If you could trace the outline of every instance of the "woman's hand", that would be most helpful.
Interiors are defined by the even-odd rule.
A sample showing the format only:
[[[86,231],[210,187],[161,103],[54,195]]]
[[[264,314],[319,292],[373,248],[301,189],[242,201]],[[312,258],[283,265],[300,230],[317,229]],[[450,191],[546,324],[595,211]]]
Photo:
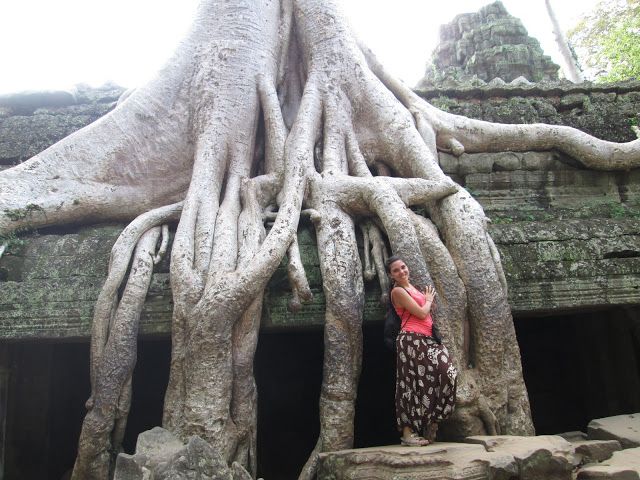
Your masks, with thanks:
[[[426,301],[433,303],[436,293],[435,287],[431,285],[428,285],[425,289],[424,293],[426,298]]]
[[[420,319],[424,319],[429,315],[436,293],[434,286],[427,286],[424,292],[426,300],[424,304],[420,306],[413,297],[412,298],[405,288],[394,287],[391,292],[392,301],[395,306],[403,308],[409,311],[412,315],[416,316]]]

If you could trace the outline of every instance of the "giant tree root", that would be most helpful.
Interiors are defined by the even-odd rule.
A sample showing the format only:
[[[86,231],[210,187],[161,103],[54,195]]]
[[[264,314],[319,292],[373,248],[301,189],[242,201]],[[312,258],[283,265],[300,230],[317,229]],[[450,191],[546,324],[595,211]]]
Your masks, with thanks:
[[[480,205],[446,176],[438,165],[438,150],[455,153],[558,148],[589,168],[626,170],[640,165],[640,140],[623,144],[606,143],[569,127],[538,125],[501,125],[467,119],[437,110],[387,73],[368,50],[356,43],[333,0],[227,1],[202,0],[190,33],[158,77],[123,100],[113,112],[17,167],[0,172],[0,239],[22,228],[74,222],[136,219],[117,243],[108,278],[96,308],[92,343],[91,392],[74,477],[106,479],[126,421],[136,326],[149,279],[159,223],[178,220],[171,256],[171,283],[174,303],[170,379],[165,398],[163,425],[184,441],[196,435],[206,442],[225,465],[225,475],[256,475],[256,390],[252,371],[264,286],[287,252],[293,295],[291,309],[299,308],[311,295],[294,238],[301,209],[309,213],[316,229],[324,292],[327,299],[324,372],[320,404],[320,436],[300,478],[313,478],[319,452],[352,446],[355,402],[362,355],[363,275],[370,279],[377,275],[384,292],[387,286],[383,264],[390,251],[404,257],[419,288],[433,282],[438,294],[436,317],[460,370],[457,412],[442,432],[452,434],[533,434],[533,429],[502,269]],[[139,245],[123,297],[117,296],[135,244]],[[364,272],[358,256],[358,225],[366,248]],[[155,222],[160,211],[167,219]]]

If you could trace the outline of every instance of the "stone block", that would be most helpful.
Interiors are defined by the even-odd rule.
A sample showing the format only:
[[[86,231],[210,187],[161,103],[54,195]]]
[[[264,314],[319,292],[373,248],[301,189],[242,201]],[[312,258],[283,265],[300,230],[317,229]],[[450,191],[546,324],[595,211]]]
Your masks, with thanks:
[[[320,454],[318,466],[318,480],[366,480],[390,480],[394,479],[413,480],[453,480],[474,479],[510,480],[517,475],[517,466],[513,457],[508,454],[487,451],[479,445],[452,443],[437,443],[424,447],[385,446],[330,452]]]
[[[173,456],[184,447],[183,442],[168,431],[160,427],[155,427],[150,430],[143,432],[138,436],[136,446],[136,456],[144,456],[146,460],[143,464],[147,465],[154,465]]]
[[[617,451],[621,450],[623,448],[617,440],[585,440],[581,441],[572,442],[575,447],[575,453],[582,455],[582,463],[602,462],[610,458]]]
[[[636,471],[640,476],[640,447],[636,447],[634,448],[629,448],[614,452],[611,458],[602,463],[611,466],[631,469]]]
[[[150,472],[148,469],[144,468],[140,458],[135,456],[122,453],[117,456],[113,480],[146,480],[150,479]]]
[[[579,464],[579,457],[575,454],[573,446],[560,436],[547,435],[545,436],[526,437],[516,436],[474,436],[465,438],[465,442],[483,445],[488,452],[493,452],[512,455],[518,464],[518,479],[523,480],[553,479],[558,480],[572,480],[572,470]]]
[[[589,439],[596,439],[607,440],[611,439],[619,441],[623,448],[640,447],[640,413],[635,413],[596,419],[592,420],[588,425],[588,433]]]
[[[557,434],[559,436],[572,443],[579,442],[587,440],[587,435],[585,432],[579,431],[568,431],[570,432],[566,432]]]
[[[165,462],[160,463],[153,471],[153,476],[154,480],[197,479],[202,480],[234,480],[232,472],[221,455],[214,450],[211,445],[201,438],[197,436],[189,437],[187,444],[178,452],[173,455]]]
[[[579,470],[577,477],[579,480],[598,479],[635,480],[640,479],[640,447],[636,447],[614,452],[611,458],[597,465],[588,465]]]
[[[560,101],[560,105],[561,109],[582,108],[583,105],[587,96],[583,94],[572,94],[562,97]]]
[[[576,480],[640,480],[640,477],[636,471],[619,467],[594,465],[581,468],[577,473]]]

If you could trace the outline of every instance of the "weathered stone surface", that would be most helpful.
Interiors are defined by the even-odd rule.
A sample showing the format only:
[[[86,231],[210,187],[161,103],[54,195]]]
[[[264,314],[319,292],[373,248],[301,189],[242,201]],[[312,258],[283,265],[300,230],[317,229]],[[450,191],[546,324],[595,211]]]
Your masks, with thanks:
[[[623,468],[629,468],[634,470],[640,475],[640,446],[635,448],[630,448],[615,452],[612,457],[603,463],[611,466]]]
[[[629,414],[597,419],[591,421],[588,426],[588,435],[590,439],[617,440],[620,442],[623,448],[640,447],[640,413],[633,414]],[[639,453],[640,449],[636,449]],[[640,454],[638,458],[640,462]]]
[[[435,106],[451,113],[499,123],[545,123],[555,125],[567,125],[581,130],[602,139],[619,142],[632,141],[636,136],[631,126],[638,122],[638,89],[640,84],[637,80],[612,84],[537,83],[529,85],[517,85],[507,84],[495,85],[418,88],[417,93]],[[578,98],[582,99],[582,103],[577,102]]]
[[[119,225],[80,228],[65,234],[43,234],[30,236],[24,245],[12,248],[0,260],[0,335],[6,339],[29,338],[62,338],[85,337],[89,335],[94,305],[106,276],[109,256],[112,245],[123,228]],[[170,331],[171,301],[167,263],[162,263],[154,275],[142,315],[141,333],[145,334],[164,333]]]
[[[136,447],[135,455],[119,454],[117,458],[114,476],[114,480],[145,480],[153,478],[151,473],[160,468],[164,468],[165,464],[177,456],[184,450],[185,446],[180,440],[167,430],[159,427],[155,427],[152,429],[141,433],[138,437]]]
[[[135,455],[120,454],[117,459],[114,480],[197,480],[251,480],[251,476],[239,464],[235,463],[229,468],[222,456],[213,449],[209,443],[197,436],[191,436],[185,445],[171,433],[159,427],[156,427],[139,435]]]
[[[171,457],[184,448],[183,442],[181,441],[170,432],[160,427],[154,427],[153,429],[143,432],[138,436],[136,446],[136,456],[144,456],[144,461],[143,465],[155,465]]]
[[[582,463],[586,463],[601,462],[610,458],[613,454],[613,453],[622,449],[621,443],[616,440],[583,440],[571,442],[575,448],[575,452],[582,456]]]
[[[515,314],[614,305],[631,305],[640,303],[640,221],[633,218],[595,218],[586,220],[515,221],[490,225],[490,231],[500,252],[509,287],[509,301]],[[23,246],[0,258],[0,335],[4,338],[58,338],[85,337],[89,335],[94,304],[105,277],[110,249],[122,226],[107,225],[103,227],[86,227],[69,234],[48,234],[26,238]],[[301,229],[299,236],[306,269],[314,295],[314,300],[297,313],[288,312],[287,305],[290,296],[285,267],[281,267],[272,278],[267,293],[263,318],[263,328],[284,328],[322,325],[324,318],[324,301],[314,239],[309,229]],[[154,274],[142,315],[140,330],[142,334],[169,333],[171,317],[171,296],[167,263],[165,259]],[[379,303],[379,290],[374,281],[368,284],[365,306],[365,321],[377,321],[383,319],[383,310]]]
[[[499,79],[504,83],[513,81],[514,85],[525,85],[532,81],[550,80],[557,79],[559,67],[544,54],[537,40],[528,36],[527,31],[519,19],[510,15],[499,0],[482,8],[477,13],[467,13],[456,16],[453,21],[440,27],[440,42],[434,51],[432,61],[418,87],[429,85],[456,84],[463,82],[474,84],[481,84]]]
[[[379,479],[427,480],[432,479],[445,480],[452,479],[487,479],[504,480],[515,478],[517,467],[514,459],[510,454],[487,452],[481,445],[469,445],[454,443],[437,443],[424,447],[385,446],[324,453],[320,454],[318,470],[318,480],[366,479],[370,480]]]
[[[577,474],[577,480],[640,480],[638,473],[633,470],[627,469],[623,467],[604,466],[599,465],[585,467],[579,470]]]
[[[560,436],[545,435],[532,437],[504,436],[478,436],[468,437],[465,441],[469,443],[480,444],[484,446],[488,452],[494,452],[511,455],[515,458],[518,466],[518,478],[522,480],[547,479],[571,479],[573,470],[579,463],[579,457],[575,454],[573,446]]]
[[[234,476],[224,460],[220,454],[215,452],[211,446],[205,441],[199,437],[195,436],[190,438],[184,448],[172,456],[168,462],[159,464],[154,470],[153,475],[154,480],[189,480],[193,479],[204,480],[234,480]]]
[[[587,439],[587,435],[585,432],[579,431],[569,431],[571,432],[567,432],[556,434],[559,436],[572,443],[577,443],[588,440]]]
[[[588,465],[579,470],[577,477],[579,479],[616,479],[625,480],[640,479],[640,447],[636,447],[614,452],[611,458],[597,465]]]
[[[144,467],[140,462],[140,457],[139,457],[122,453],[117,456],[113,480],[146,480],[150,479],[150,471]]]
[[[4,95],[0,95],[0,168],[20,163],[43,150],[49,146],[101,117],[114,107],[118,98],[125,89],[111,85],[106,85],[97,89],[79,86],[73,91],[31,92]]]

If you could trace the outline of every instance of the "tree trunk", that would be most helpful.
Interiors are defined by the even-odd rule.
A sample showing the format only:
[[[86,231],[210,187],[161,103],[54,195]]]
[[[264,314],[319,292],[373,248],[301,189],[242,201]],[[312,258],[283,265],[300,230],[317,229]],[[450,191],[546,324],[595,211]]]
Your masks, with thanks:
[[[561,54],[566,67],[567,78],[574,83],[580,83],[584,81],[583,76],[569,47],[568,41],[561,28],[556,16],[550,0],[545,0],[545,4],[551,23],[556,43]]]

